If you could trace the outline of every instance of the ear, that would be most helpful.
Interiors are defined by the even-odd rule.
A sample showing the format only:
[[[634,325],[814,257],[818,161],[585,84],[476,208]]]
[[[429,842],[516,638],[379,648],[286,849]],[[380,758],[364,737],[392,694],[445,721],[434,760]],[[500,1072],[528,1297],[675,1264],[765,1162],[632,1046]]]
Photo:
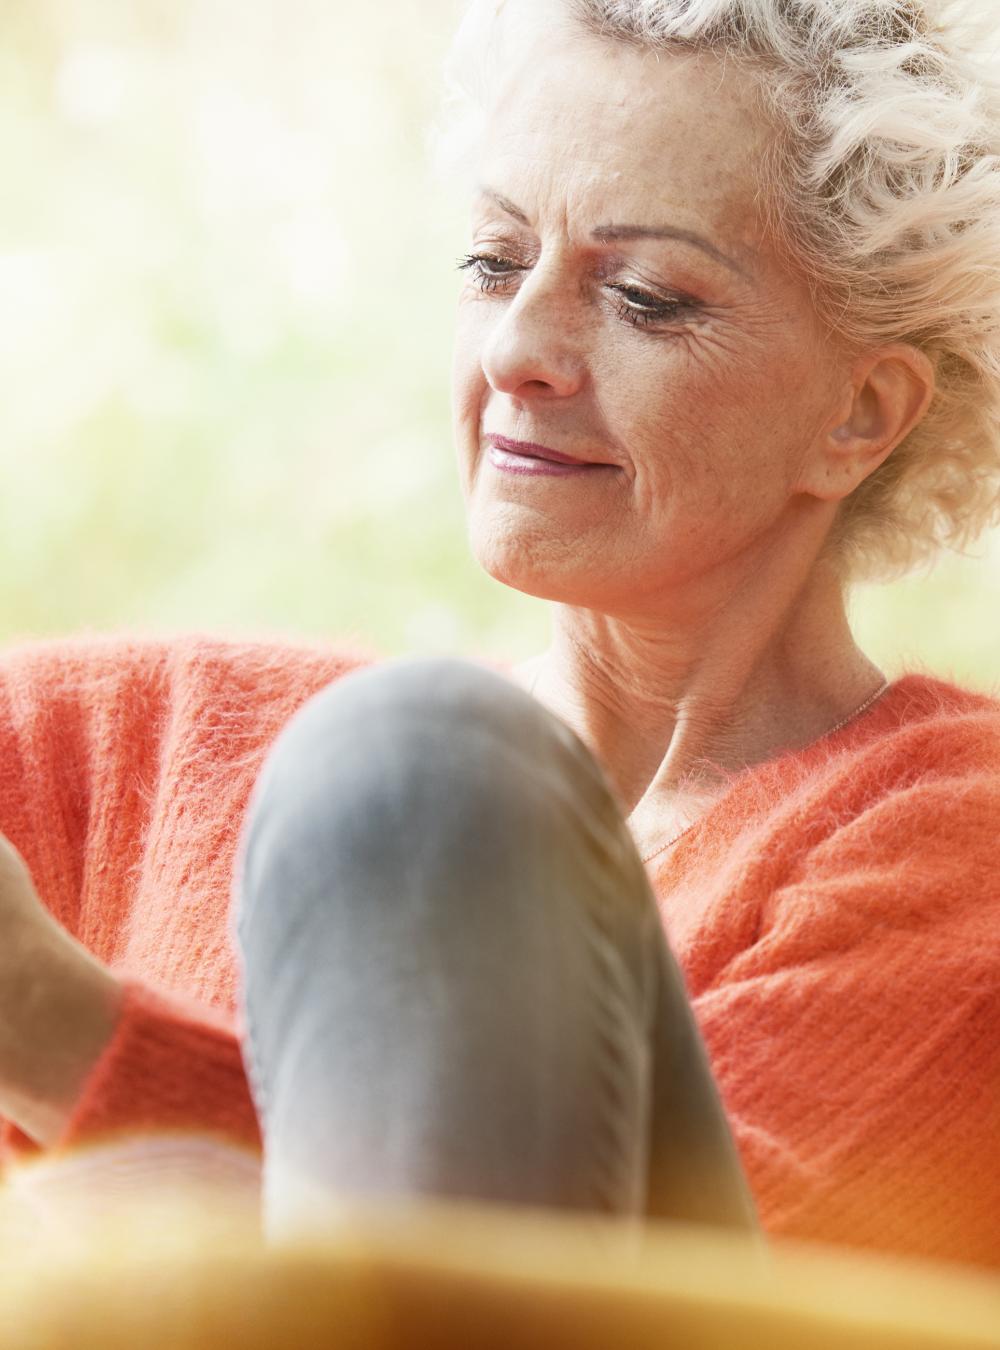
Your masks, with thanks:
[[[922,419],[935,395],[935,367],[925,354],[912,345],[899,343],[879,348],[858,358],[836,414],[828,422],[810,455],[799,485],[801,491],[824,500],[841,501],[882,464],[892,451]]]

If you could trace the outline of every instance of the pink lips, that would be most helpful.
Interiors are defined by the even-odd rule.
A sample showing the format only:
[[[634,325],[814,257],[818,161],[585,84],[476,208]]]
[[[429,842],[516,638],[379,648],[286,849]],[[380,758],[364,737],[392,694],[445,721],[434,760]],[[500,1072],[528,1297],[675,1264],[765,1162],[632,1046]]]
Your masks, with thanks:
[[[491,433],[486,436],[486,440],[497,448],[519,455],[544,459],[560,463],[582,465],[588,462],[575,457],[570,456],[542,445],[528,442],[522,442]]]
[[[490,459],[494,466],[505,471],[524,474],[543,474],[556,475],[614,467],[607,464],[581,460],[538,444],[513,440],[491,433],[484,438],[491,444]]]

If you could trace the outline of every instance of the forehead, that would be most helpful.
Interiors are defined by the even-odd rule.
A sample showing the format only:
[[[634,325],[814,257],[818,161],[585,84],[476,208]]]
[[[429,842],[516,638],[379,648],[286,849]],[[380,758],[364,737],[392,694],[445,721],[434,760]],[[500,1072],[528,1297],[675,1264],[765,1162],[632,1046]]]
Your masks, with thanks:
[[[611,217],[629,211],[629,220],[665,215],[681,226],[689,220],[726,229],[732,242],[757,240],[757,224],[750,207],[756,195],[761,158],[772,130],[758,109],[752,74],[709,53],[645,51],[562,27],[536,26],[521,42],[509,35],[506,61],[494,80],[482,158],[485,179],[531,196],[530,210],[559,209]]]

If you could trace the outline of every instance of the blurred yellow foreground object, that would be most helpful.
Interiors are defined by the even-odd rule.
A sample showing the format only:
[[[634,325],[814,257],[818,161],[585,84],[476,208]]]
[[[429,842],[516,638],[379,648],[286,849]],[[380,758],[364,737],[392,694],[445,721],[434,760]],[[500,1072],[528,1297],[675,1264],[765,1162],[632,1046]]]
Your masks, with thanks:
[[[0,1346],[28,1350],[208,1350],[219,1346],[241,1350],[398,1350],[494,1350],[529,1347],[547,1350],[713,1350],[720,1346],[752,1350],[916,1350],[1000,1347],[1000,1281],[968,1270],[786,1243],[765,1244],[721,1232],[662,1223],[639,1229],[604,1219],[469,1204],[413,1203],[393,1210],[347,1206],[322,1229],[268,1244],[261,1235],[255,1209],[245,1199],[229,1205],[219,1187],[160,1185],[128,1200],[72,1205],[66,1224],[32,1225],[18,1207],[0,1208]]]

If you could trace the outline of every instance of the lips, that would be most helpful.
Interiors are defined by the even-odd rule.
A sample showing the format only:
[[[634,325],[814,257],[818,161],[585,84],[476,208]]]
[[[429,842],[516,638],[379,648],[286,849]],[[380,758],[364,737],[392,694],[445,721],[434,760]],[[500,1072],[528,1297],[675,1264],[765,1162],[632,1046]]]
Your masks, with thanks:
[[[569,455],[538,443],[522,442],[491,433],[485,437],[486,441],[499,449],[529,458],[542,459],[557,463],[581,466],[607,463]]]

